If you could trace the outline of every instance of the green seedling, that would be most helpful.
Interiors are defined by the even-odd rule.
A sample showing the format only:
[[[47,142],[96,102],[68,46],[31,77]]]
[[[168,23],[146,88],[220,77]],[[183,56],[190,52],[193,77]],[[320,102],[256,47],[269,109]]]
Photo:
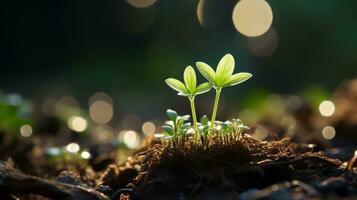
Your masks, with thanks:
[[[206,82],[201,84],[197,86],[197,83],[196,74],[194,70],[191,66],[187,66],[184,72],[183,79],[184,77],[184,83],[178,80],[173,78],[169,78],[164,81],[173,89],[177,91],[179,96],[185,96],[189,98],[192,113],[193,123],[194,128],[195,132],[195,142],[198,143],[198,137],[197,120],[195,108],[195,96],[199,94],[202,94],[209,91],[212,87],[212,85],[210,82]]]
[[[204,147],[207,143],[208,139],[208,135],[210,126],[210,122],[208,117],[205,115],[201,117],[200,122],[199,124],[198,122],[198,129],[201,139],[201,143]]]
[[[248,130],[250,129],[249,127],[244,125],[242,121],[239,119],[234,119],[231,121],[228,120],[224,122],[219,121],[215,121],[215,130],[218,134],[216,135],[218,136],[220,141],[224,144],[228,144],[233,141],[239,141],[242,133],[244,130]]]
[[[186,121],[189,120],[190,116],[189,115],[179,116],[176,111],[169,109],[168,108],[167,113],[167,114],[170,120],[165,122],[165,125],[163,126],[162,127],[164,131],[165,138],[163,139],[171,139],[175,148],[178,145],[184,145],[185,142],[187,137],[186,133],[191,126],[191,123],[187,123]]]
[[[201,74],[212,84],[216,92],[214,105],[212,113],[211,120],[210,128],[213,129],[219,102],[219,100],[222,88],[236,85],[241,83],[249,79],[252,75],[252,74],[245,72],[238,73],[234,74],[233,73],[235,66],[235,60],[231,54],[226,54],[219,62],[215,71],[207,64],[203,62],[196,62],[196,65]]]

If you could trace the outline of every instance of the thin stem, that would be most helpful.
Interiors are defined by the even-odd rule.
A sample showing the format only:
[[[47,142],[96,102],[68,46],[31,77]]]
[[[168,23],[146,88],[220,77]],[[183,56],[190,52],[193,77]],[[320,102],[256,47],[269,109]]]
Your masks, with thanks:
[[[214,124],[217,112],[219,102],[221,90],[223,88],[218,87],[217,89],[216,87],[216,94],[215,99],[214,106],[212,114],[211,123],[210,128],[212,129],[214,126]]]
[[[194,132],[194,136],[195,142],[197,145],[198,141],[198,136],[197,121],[196,113],[195,108],[195,102],[194,104],[195,97],[193,96],[194,97],[189,97],[191,107],[193,122]]]

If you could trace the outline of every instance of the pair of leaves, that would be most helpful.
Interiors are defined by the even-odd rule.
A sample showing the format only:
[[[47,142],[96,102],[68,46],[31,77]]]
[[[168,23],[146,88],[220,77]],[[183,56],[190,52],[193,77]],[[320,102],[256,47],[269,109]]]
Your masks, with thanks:
[[[173,89],[179,92],[178,94],[184,96],[193,96],[207,92],[212,88],[212,84],[208,82],[203,83],[197,86],[197,81],[196,74],[192,66],[187,66],[184,72],[184,83],[178,80],[173,78],[169,78],[164,81]]]
[[[222,88],[223,87],[233,86],[243,82],[247,80],[251,77],[252,77],[252,74],[245,72],[233,74],[233,73],[235,66],[235,61],[232,55],[230,54],[226,54],[219,62],[216,71],[215,71],[207,64],[203,62],[196,62],[196,65],[201,74],[210,82],[213,86]]]
[[[189,115],[179,116],[176,111],[169,109],[166,112],[170,120],[171,121],[166,122],[164,126],[162,126],[164,133],[167,137],[171,137],[175,135],[179,135],[185,133],[191,127],[191,123],[185,123],[190,117]]]

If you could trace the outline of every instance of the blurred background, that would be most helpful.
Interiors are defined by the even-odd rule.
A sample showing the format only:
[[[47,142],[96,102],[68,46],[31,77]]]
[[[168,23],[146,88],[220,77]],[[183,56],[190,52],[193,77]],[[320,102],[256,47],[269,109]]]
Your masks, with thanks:
[[[160,0],[58,1],[17,1],[3,1],[1,8],[1,32],[0,87],[1,91],[0,118],[0,132],[26,138],[33,137],[36,145],[63,146],[70,152],[86,152],[83,157],[88,158],[94,153],[81,149],[82,145],[89,147],[80,137],[90,137],[97,143],[110,143],[115,146],[123,142],[128,147],[137,147],[142,136],[159,132],[167,108],[175,109],[182,115],[190,112],[187,100],[178,96],[163,81],[169,77],[181,78],[184,68],[202,60],[215,68],[220,58],[227,53],[232,53],[236,60],[236,71],[245,71],[253,73],[253,78],[241,85],[223,90],[218,118],[223,121],[232,117],[239,117],[253,127],[257,122],[267,125],[254,128],[257,138],[266,139],[268,129],[279,135],[293,136],[298,131],[308,143],[314,132],[323,140],[318,143],[323,144],[339,135],[336,127],[340,128],[342,134],[356,129],[356,81],[346,81],[357,77],[357,23],[356,0],[335,1],[318,0],[306,2],[299,1],[255,0],[191,0],[169,1]],[[198,97],[198,115],[211,114],[214,94],[211,92]],[[51,138],[44,142],[45,135],[50,136],[57,135],[60,140]],[[59,153],[58,149],[50,149],[49,153]],[[8,143],[7,136],[2,139],[3,144]],[[356,137],[348,133],[346,137]],[[113,142],[117,136],[120,141]]]

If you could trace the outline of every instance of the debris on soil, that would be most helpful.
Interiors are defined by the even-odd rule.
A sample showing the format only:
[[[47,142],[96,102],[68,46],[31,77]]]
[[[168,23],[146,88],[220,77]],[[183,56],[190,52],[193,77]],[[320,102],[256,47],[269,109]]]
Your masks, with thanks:
[[[7,162],[2,162],[0,165],[0,194],[3,194],[10,198],[11,195],[34,194],[40,195],[46,197],[53,199],[64,200],[75,200],[73,199],[82,200],[110,200],[107,196],[90,188],[86,188],[77,184],[73,185],[73,179],[66,183],[49,180],[27,175],[24,174],[14,168],[11,163]]]
[[[307,185],[313,184],[335,176],[340,176],[344,173],[345,169],[341,168],[342,162],[336,159],[329,158],[319,152],[308,152],[298,153],[296,150],[296,144],[291,144],[287,138],[274,142],[259,141],[245,135],[239,143],[233,144],[226,146],[213,146],[206,150],[198,148],[180,149],[166,149],[161,146],[156,146],[148,152],[143,167],[148,169],[135,179],[134,184],[138,195],[143,199],[182,199],[182,197],[204,199],[207,197],[221,197],[220,199],[229,199],[238,197],[240,193],[246,192],[254,188],[261,189],[279,183],[288,181],[300,181],[300,188],[303,182],[306,191]]]
[[[240,141],[225,145],[213,145],[208,148],[197,146],[187,146],[182,149],[167,147],[160,144],[154,144],[151,148],[145,149],[128,158],[124,164],[109,164],[104,171],[98,172],[90,178],[84,178],[82,173],[67,171],[63,172],[55,179],[50,180],[26,175],[16,170],[5,162],[0,165],[0,193],[9,197],[27,194],[36,194],[55,199],[110,199],[114,200],[125,199],[239,199],[247,200],[260,199],[318,199],[332,196],[336,199],[347,197],[352,198],[357,198],[357,178],[355,168],[351,167],[347,168],[347,164],[339,160],[328,157],[321,152],[314,152],[308,148],[301,148],[299,144],[291,143],[288,138],[276,141],[263,141],[257,140],[245,134]]]

